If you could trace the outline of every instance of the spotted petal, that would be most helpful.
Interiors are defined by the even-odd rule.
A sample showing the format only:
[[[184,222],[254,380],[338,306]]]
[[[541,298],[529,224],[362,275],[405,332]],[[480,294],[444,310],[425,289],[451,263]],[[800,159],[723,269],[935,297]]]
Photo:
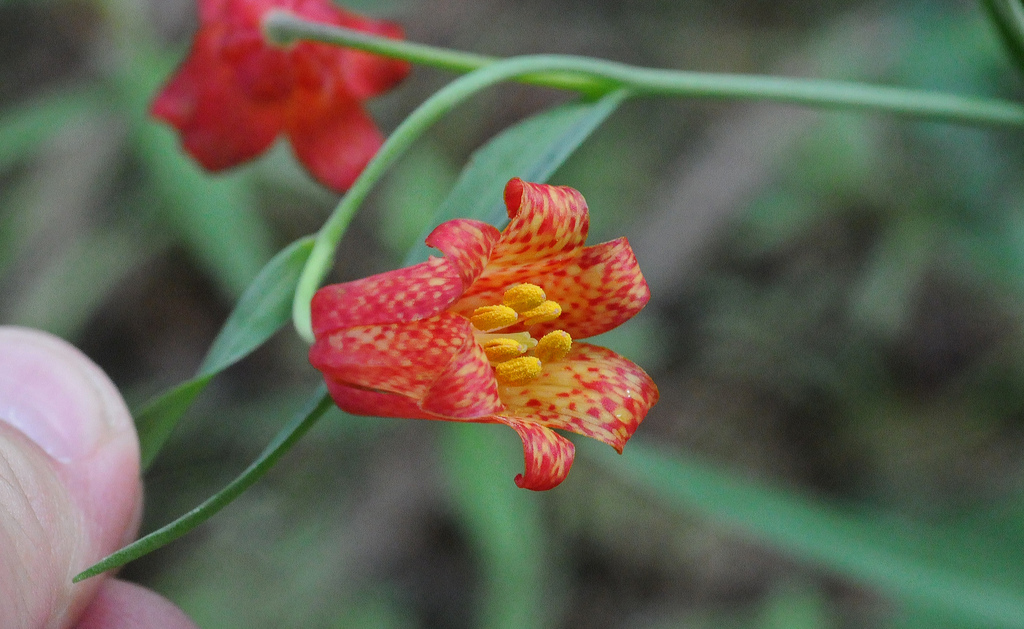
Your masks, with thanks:
[[[350,282],[325,286],[316,292],[311,303],[311,318],[315,337],[348,327],[416,321],[437,315],[462,294],[464,287],[458,267],[449,259],[433,258],[426,262]]]
[[[561,268],[584,245],[589,227],[589,217],[586,203],[578,191],[571,188],[529,183],[514,178],[506,186],[505,199],[510,220],[493,249],[484,271],[466,294],[468,300],[477,295],[499,293],[512,284],[530,280],[528,278]]]
[[[443,223],[433,230],[425,240],[426,244],[443,252],[446,258],[457,263],[462,278],[467,288],[481,275],[490,258],[493,249],[502,234],[491,225],[471,219],[454,219]]]
[[[520,268],[519,274],[505,274],[504,279],[508,284],[495,285],[489,282],[485,287],[479,282],[450,309],[467,316],[478,307],[500,302],[505,289],[512,284],[528,282],[542,287],[546,292],[547,298],[558,302],[563,310],[561,316],[556,320],[529,328],[530,333],[538,338],[553,330],[560,329],[566,331],[574,338],[588,338],[614,329],[637,314],[649,302],[650,292],[628,241],[623,237],[613,241],[580,249],[575,256],[552,263],[542,263]],[[508,328],[509,332],[521,331],[521,326]]]
[[[481,347],[474,339],[471,326],[465,318],[449,313],[442,314],[417,322],[349,327],[319,337],[310,350],[310,361],[330,382],[347,387],[403,396],[413,402],[418,410],[435,418],[450,419],[473,419],[487,416],[503,409],[493,372]],[[364,396],[351,395],[351,405],[357,405]],[[406,403],[392,400],[390,406],[410,408]]]
[[[410,397],[395,393],[384,392],[351,386],[333,379],[325,374],[325,382],[332,398],[340,409],[351,414],[363,416],[392,417],[416,419],[441,419],[426,413],[419,408],[418,401]]]
[[[514,481],[518,487],[538,491],[542,491],[554,488],[567,477],[574,459],[575,447],[569,440],[542,425],[532,421],[527,417],[499,415],[494,418],[515,429],[523,441],[525,472],[515,477]]]
[[[446,369],[433,383],[420,402],[419,407],[429,413],[447,419],[478,419],[495,413],[503,409],[494,373],[482,348],[472,337],[468,336],[465,344]]]
[[[558,271],[537,277],[536,283],[544,288],[549,298],[562,306],[562,315],[552,322],[538,325],[529,330],[538,337],[556,329],[566,330],[574,338],[589,338],[613,329],[635,316],[650,300],[650,291],[628,242],[624,237],[602,244],[583,248],[578,256]]]
[[[480,274],[499,235],[498,231],[491,226],[477,221],[458,219],[442,223],[426,239],[427,244],[445,253],[445,258],[432,258],[426,262],[350,282],[326,286],[317,291],[312,300],[311,313],[314,335],[319,336],[345,327],[414,321],[433,316],[451,305]]]
[[[568,356],[560,361],[546,363],[540,376],[524,386],[500,385],[500,394],[510,413],[520,417],[526,417],[547,427],[563,429],[599,440],[610,445],[620,452],[658,398],[658,389],[649,376],[637,365],[608,349],[584,343],[575,343]]]
[[[417,322],[348,327],[318,337],[310,350],[310,362],[331,379],[347,385],[401,394],[420,400],[438,378],[473,339],[469,322],[462,317],[448,313],[441,314]]]

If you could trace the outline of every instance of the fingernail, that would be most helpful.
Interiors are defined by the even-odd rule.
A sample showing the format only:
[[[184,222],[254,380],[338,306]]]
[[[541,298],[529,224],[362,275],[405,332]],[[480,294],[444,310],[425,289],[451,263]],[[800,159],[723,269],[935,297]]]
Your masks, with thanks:
[[[45,333],[16,327],[0,327],[0,419],[16,427],[51,456],[60,461],[67,462],[89,455],[114,427],[111,422],[118,416],[111,408],[111,404],[121,404],[118,398],[111,396],[113,386],[102,372],[74,347],[61,339]]]

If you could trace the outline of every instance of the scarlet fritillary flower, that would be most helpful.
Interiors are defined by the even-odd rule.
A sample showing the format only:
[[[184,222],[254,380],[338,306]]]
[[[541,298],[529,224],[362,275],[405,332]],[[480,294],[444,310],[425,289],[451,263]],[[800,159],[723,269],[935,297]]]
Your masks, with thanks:
[[[240,164],[264,152],[282,132],[290,139],[295,155],[320,182],[338,191],[346,190],[382,144],[383,136],[362,105],[362,101],[391,89],[409,73],[409,63],[318,43],[302,42],[283,49],[264,40],[260,20],[272,9],[286,10],[306,19],[400,39],[403,29],[390,22],[370,20],[335,7],[330,0],[199,0],[200,25],[188,57],[152,103],[151,114],[179,130],[184,148],[208,170],[217,171]]]
[[[439,225],[425,241],[445,254],[416,265],[351,282],[326,286],[316,293],[310,305],[315,342],[310,351],[311,364],[323,373],[330,393],[339,407],[352,414],[506,424],[517,431],[524,443],[525,472],[514,479],[518,486],[538,491],[553,488],[566,478],[574,457],[574,444],[551,429],[564,429],[603,441],[620,451],[658,398],[658,389],[643,369],[608,349],[573,341],[606,332],[634,316],[649,301],[649,290],[626,238],[584,247],[589,225],[588,205],[575,189],[512,180],[506,186],[504,197],[511,223],[502,231],[479,221],[458,218]]]

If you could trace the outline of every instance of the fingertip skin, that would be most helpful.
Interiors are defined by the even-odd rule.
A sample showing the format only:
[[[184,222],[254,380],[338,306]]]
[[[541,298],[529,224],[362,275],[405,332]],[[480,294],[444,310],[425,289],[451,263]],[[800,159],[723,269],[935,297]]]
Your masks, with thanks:
[[[197,625],[190,620],[178,607],[160,595],[139,585],[115,579],[108,579],[101,587],[96,597],[85,611],[75,629],[197,629]]]
[[[0,625],[4,628],[65,628],[88,606],[107,577],[100,577],[72,585],[73,576],[122,546],[136,535],[142,499],[139,466],[139,446],[132,419],[116,387],[96,364],[67,342],[37,330],[0,326]]]

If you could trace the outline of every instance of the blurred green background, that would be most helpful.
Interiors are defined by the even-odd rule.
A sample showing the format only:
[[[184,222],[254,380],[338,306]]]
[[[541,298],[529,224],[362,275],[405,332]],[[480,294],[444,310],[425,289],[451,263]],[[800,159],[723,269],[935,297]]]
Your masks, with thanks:
[[[550,180],[582,190],[592,211],[591,243],[628,235],[654,294],[647,310],[603,341],[653,374],[663,396],[621,458],[575,438],[581,454],[567,482],[541,495],[514,489],[522,463],[519,437],[505,428],[329,415],[261,482],[200,529],[122,571],[170,597],[204,627],[645,627],[807,628],[1024,626],[1024,513],[1021,492],[1024,445],[1024,152],[1019,131],[971,129],[863,114],[828,113],[764,104],[644,99],[624,104]],[[239,294],[277,249],[318,227],[337,200],[297,167],[284,143],[251,164],[211,177],[183,156],[172,131],[146,118],[147,101],[183,57],[197,22],[190,0],[0,0],[0,321],[45,328],[71,340],[107,370],[133,405],[192,375]],[[363,0],[346,6],[401,22],[411,40],[498,55],[540,52],[585,54],[647,66],[847,79],[1020,99],[1023,84],[981,7],[972,2],[768,2]],[[221,488],[258,454],[318,381],[295,334],[288,328],[250,358],[219,377],[186,418],[148,475],[145,531],[167,523]],[[503,85],[456,109],[406,155],[360,213],[342,244],[334,279],[352,279],[395,267],[417,240],[473,150],[507,126],[571,97],[544,89]],[[452,76],[419,67],[400,88],[370,105],[385,132]]]

